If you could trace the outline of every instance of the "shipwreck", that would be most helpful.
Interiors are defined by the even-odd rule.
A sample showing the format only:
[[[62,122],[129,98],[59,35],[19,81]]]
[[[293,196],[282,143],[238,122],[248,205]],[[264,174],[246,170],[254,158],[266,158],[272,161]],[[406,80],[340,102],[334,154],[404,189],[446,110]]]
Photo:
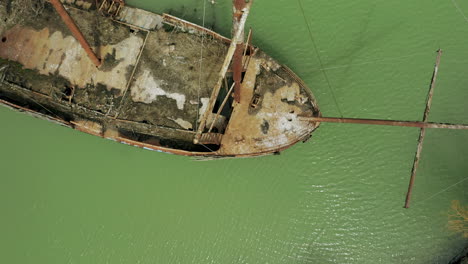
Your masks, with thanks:
[[[296,74],[251,44],[252,31],[244,32],[245,25],[253,0],[233,0],[232,37],[226,38],[206,28],[167,14],[156,14],[128,6],[121,0],[1,0],[0,5],[0,105],[94,135],[146,149],[201,158],[250,157],[278,153],[300,141],[307,141],[322,122],[347,123],[415,127],[421,129],[405,204],[408,209],[426,128],[468,129],[468,125],[460,124],[432,123],[428,121],[442,51],[438,50],[422,121],[408,121],[323,117],[311,91]]]
[[[247,36],[243,30],[252,2],[234,1],[233,38],[229,39],[207,29],[167,14],[160,15],[125,5],[123,1],[66,0],[38,1],[30,7],[18,1],[7,0],[0,3],[0,104],[91,134],[147,149],[189,156],[222,157],[243,157],[264,155],[279,152],[300,141],[307,140],[320,123],[315,121],[304,121],[298,117],[320,117],[319,108],[309,88],[291,71],[251,44],[251,33]]]

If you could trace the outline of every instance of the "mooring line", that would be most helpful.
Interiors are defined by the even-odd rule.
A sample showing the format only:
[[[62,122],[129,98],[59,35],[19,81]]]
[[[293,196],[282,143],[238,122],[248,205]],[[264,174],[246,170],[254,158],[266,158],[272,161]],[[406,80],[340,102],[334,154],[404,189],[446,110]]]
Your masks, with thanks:
[[[322,60],[318,49],[314,39],[312,33],[310,26],[305,15],[305,13],[301,0],[298,0],[299,5],[304,18],[304,20],[308,30],[309,36],[313,45],[315,51],[317,55],[317,57],[319,61],[320,67],[325,78],[334,101],[338,111],[341,117],[343,117],[342,111],[341,110],[337,102],[337,100],[334,92],[332,88],[327,74],[324,68]]]
[[[442,193],[448,190],[465,181],[468,180],[468,177],[465,178],[454,184],[453,184],[446,188],[434,194],[427,198],[422,201],[414,203],[417,204],[422,203],[433,198],[441,193]]]
[[[410,55],[400,56],[391,58],[375,60],[370,60],[356,63],[352,64],[342,65],[332,66],[334,67],[323,68],[323,70],[329,70],[344,68],[369,64],[378,63],[383,63],[389,61],[396,61],[404,59],[422,55],[426,55],[429,53],[427,52],[418,52],[420,53],[415,53]],[[311,68],[313,69],[309,69],[312,71],[322,70],[321,68]]]
[[[468,18],[461,9],[458,5],[456,1],[455,0],[451,0],[453,4],[458,11],[463,16],[464,20],[468,23]]]
[[[212,152],[216,152],[214,151],[210,148],[204,144],[200,143],[200,145],[201,145],[207,149],[208,150]]]

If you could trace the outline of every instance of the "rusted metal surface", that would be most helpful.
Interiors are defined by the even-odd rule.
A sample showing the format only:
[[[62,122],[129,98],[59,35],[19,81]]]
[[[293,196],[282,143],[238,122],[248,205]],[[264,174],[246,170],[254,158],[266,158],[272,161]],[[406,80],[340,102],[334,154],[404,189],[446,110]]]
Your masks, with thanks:
[[[235,85],[234,90],[234,99],[238,104],[240,101],[240,93],[242,77],[243,68],[244,40],[244,26],[240,25],[243,9],[247,7],[245,0],[233,0],[233,25],[232,30],[233,38],[237,31],[241,30],[240,36],[237,40],[237,46],[233,58],[232,67],[233,77]]]
[[[210,36],[227,44],[231,44],[231,39],[221,35],[209,29],[200,26],[190,22],[174,16],[165,13],[162,15],[163,21],[163,23],[173,26],[179,27],[183,29],[189,29],[190,31],[197,32],[197,34],[206,34]],[[253,45],[249,45],[248,49],[253,50],[255,50],[255,47]],[[132,7],[125,7],[127,8],[131,8]]]
[[[187,28],[191,30],[193,30],[201,34],[201,33],[205,33],[211,36],[216,39],[220,40],[228,44],[232,43],[231,42],[231,39],[225,37],[213,31],[195,24],[190,22],[171,15],[165,13],[162,15],[163,19],[164,23],[165,23],[183,28]]]
[[[61,0],[50,0],[50,2],[56,10],[73,35],[78,41],[85,51],[86,53],[94,64],[98,67],[102,64],[101,60],[98,58],[91,48],[89,44],[73,20],[69,15],[65,9],[60,1]]]
[[[28,27],[15,26],[6,32],[5,37],[9,40],[4,43],[0,43],[0,57],[19,62],[27,68],[37,70],[43,74],[52,74],[56,73],[70,80],[73,85],[83,88],[94,83],[101,83],[109,87],[124,91],[128,79],[124,76],[135,63],[140,49],[144,40],[136,36],[132,36],[115,45],[100,46],[101,54],[110,55],[114,53],[119,60],[106,62],[107,65],[115,69],[114,71],[102,71],[97,68],[89,60],[85,59],[76,60],[76,56],[81,58],[86,55],[78,42],[71,36],[66,36],[62,33],[57,31],[52,33],[47,27],[39,31]]]
[[[202,144],[208,144],[219,145],[222,141],[222,139],[223,135],[219,133],[203,133],[201,137],[199,143]]]
[[[122,8],[124,8],[125,4],[126,3],[122,0],[102,0],[101,4],[99,6],[98,11],[100,11],[104,13],[113,17],[113,16],[117,16]]]
[[[243,67],[243,55],[244,45],[242,44],[237,44],[236,49],[234,53],[232,67],[234,83],[235,83],[234,90],[234,98],[237,103],[241,102],[240,101],[241,91],[240,93],[241,86]]]
[[[139,28],[147,30],[157,30],[163,26],[163,16],[149,12],[144,10],[126,6],[122,7],[118,15],[113,18],[124,23],[128,23]]]
[[[238,10],[242,10],[246,5],[246,0],[233,0],[233,4],[235,9]],[[239,16],[240,18],[240,15]]]
[[[417,171],[419,164],[421,154],[425,135],[425,128],[421,128],[418,141],[417,149],[414,160],[409,184],[405,202],[405,208],[409,208],[413,189]],[[436,84],[437,76],[441,59],[442,52],[443,51],[439,49],[431,82],[430,87],[428,94],[426,103],[426,107],[423,116],[423,122],[427,123],[429,114],[431,107],[434,90]]]
[[[244,12],[243,12],[240,24],[238,29],[233,38],[223,64],[219,73],[218,80],[214,87],[205,112],[202,116],[201,119],[194,142],[196,144],[199,140],[205,128],[206,123],[209,116],[212,112],[220,89],[223,83],[224,78],[235,52],[237,46],[238,40],[241,36],[243,32],[243,28],[245,25],[247,18],[249,14],[249,9],[245,8]]]
[[[308,137],[315,130],[319,123],[314,121],[310,123],[299,120],[299,115],[319,115],[319,111],[311,103],[311,99],[307,94],[280,65],[260,53],[252,58],[245,75],[241,90],[241,102],[235,105],[232,115],[221,144],[220,153],[226,155],[252,155],[256,153],[268,153],[289,146]],[[258,106],[254,109],[251,104],[255,94],[259,96]],[[281,74],[288,80],[285,82],[273,77],[277,74]]]
[[[71,124],[73,124],[75,129],[89,134],[101,137],[103,136],[103,132],[104,132],[102,125],[96,122],[85,120],[78,120],[76,121],[71,121]]]
[[[46,116],[83,132],[148,149],[181,155],[207,157],[248,157],[269,155],[283,150],[308,137],[319,123],[297,121],[298,114],[307,116],[320,115],[307,90],[297,81],[298,77],[257,49],[250,49],[251,62],[247,66],[247,77],[242,84],[240,101],[233,104],[233,114],[229,116],[208,109],[209,97],[219,76],[212,73],[229,67],[230,61],[222,64],[231,43],[233,57],[241,33],[232,41],[204,28],[168,15],[162,17],[163,22],[177,26],[172,33],[156,27],[148,31],[140,26],[150,20],[132,15],[126,16],[126,21],[113,22],[107,18],[77,9],[69,9],[71,17],[82,17],[82,21],[76,20],[84,36],[92,40],[100,54],[111,57],[98,69],[88,60],[80,59],[87,56],[76,39],[66,35],[67,30],[42,17],[35,18],[41,26],[33,28],[18,23],[14,26],[0,30],[8,41],[0,43],[0,69],[6,63],[14,62],[22,66],[7,70],[5,82],[13,82],[12,86],[0,83],[0,93],[19,102],[12,108],[32,113],[37,116]],[[198,86],[186,80],[197,79],[189,66],[198,64],[199,47],[192,44],[197,43],[202,33],[210,34],[212,39],[204,45],[212,52],[203,59],[208,62],[202,76],[207,88],[201,90],[201,97],[198,102],[195,97]],[[197,132],[192,131],[196,112],[206,115],[205,127],[216,128],[217,133],[201,133],[199,145],[192,144]],[[92,38],[97,26],[102,34],[97,40]],[[121,105],[122,113],[118,119],[112,118]],[[110,27],[119,36],[107,35]],[[255,109],[251,107],[253,98],[257,98]],[[2,105],[13,104],[8,101],[0,101]],[[245,24],[247,9],[241,22]],[[32,70],[26,73],[21,67]],[[228,105],[226,98],[221,105]],[[246,50],[242,48],[241,57]],[[99,45],[103,39],[107,42]],[[220,82],[224,83],[224,76]]]
[[[459,129],[464,130],[468,129],[468,125],[462,124],[437,123],[430,122],[408,121],[385,120],[373,119],[344,118],[324,117],[301,117],[300,119],[304,121],[317,122],[345,123],[354,124],[380,125],[391,126],[414,127],[419,128],[427,128],[450,129]]]

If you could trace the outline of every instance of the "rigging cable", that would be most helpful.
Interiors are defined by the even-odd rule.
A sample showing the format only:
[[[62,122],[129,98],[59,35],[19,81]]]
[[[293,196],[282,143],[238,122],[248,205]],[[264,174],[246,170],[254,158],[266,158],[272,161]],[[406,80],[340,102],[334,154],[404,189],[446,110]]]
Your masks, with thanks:
[[[454,184],[453,184],[446,188],[438,192],[427,198],[422,201],[415,203],[416,204],[422,203],[433,198],[439,194],[444,192],[461,183],[467,180],[468,180],[468,177],[467,177],[463,179]]]
[[[320,68],[321,69],[325,79],[327,83],[338,111],[342,118],[343,116],[342,112],[337,102],[337,100],[334,92],[332,88],[327,74],[324,68],[323,63],[318,50],[317,46],[313,37],[311,29],[309,24],[305,15],[305,13],[301,0],[298,0],[299,5],[306,25],[308,30],[309,36],[312,43],[318,59],[319,60]]]
[[[455,0],[452,0],[452,2],[454,6],[460,13],[463,17],[466,22],[468,22],[468,18],[467,17],[459,6]]]
[[[196,114],[195,127],[195,131],[198,131],[198,123],[200,107],[200,93],[202,82],[202,72],[203,56],[203,52],[205,36],[205,31],[202,31],[202,36],[200,52],[199,81],[199,86],[197,92],[197,101],[196,108],[197,106]],[[203,12],[202,25],[204,29],[205,27],[206,7],[206,0],[202,0],[203,2]]]

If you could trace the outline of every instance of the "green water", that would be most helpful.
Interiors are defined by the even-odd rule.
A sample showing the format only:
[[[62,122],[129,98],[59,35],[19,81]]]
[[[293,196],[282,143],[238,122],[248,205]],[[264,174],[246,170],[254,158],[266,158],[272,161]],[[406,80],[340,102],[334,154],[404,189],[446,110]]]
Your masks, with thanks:
[[[448,228],[448,213],[452,199],[468,204],[468,161],[468,132],[428,130],[413,198],[412,209],[402,209],[419,131],[415,129],[331,124],[322,124],[308,143],[298,145],[278,156],[250,159],[197,162],[188,158],[142,150],[91,136],[5,109],[0,107],[1,130],[0,165],[0,263],[446,263],[468,243],[461,235],[452,233]],[[436,122],[468,122],[468,48],[468,21],[450,0],[422,0],[404,1],[362,0],[356,1],[302,0],[306,16],[339,107],[345,116],[352,117],[421,120],[437,48],[444,49],[430,120]],[[254,29],[254,43],[299,74],[312,89],[325,116],[339,115],[296,0],[257,1],[247,25]],[[203,2],[199,0],[133,0],[128,3],[156,12],[167,12],[200,24],[203,16]],[[230,32],[230,1],[218,0],[216,5],[206,2],[206,25],[226,35]],[[468,13],[468,2],[455,0],[462,12]]]

